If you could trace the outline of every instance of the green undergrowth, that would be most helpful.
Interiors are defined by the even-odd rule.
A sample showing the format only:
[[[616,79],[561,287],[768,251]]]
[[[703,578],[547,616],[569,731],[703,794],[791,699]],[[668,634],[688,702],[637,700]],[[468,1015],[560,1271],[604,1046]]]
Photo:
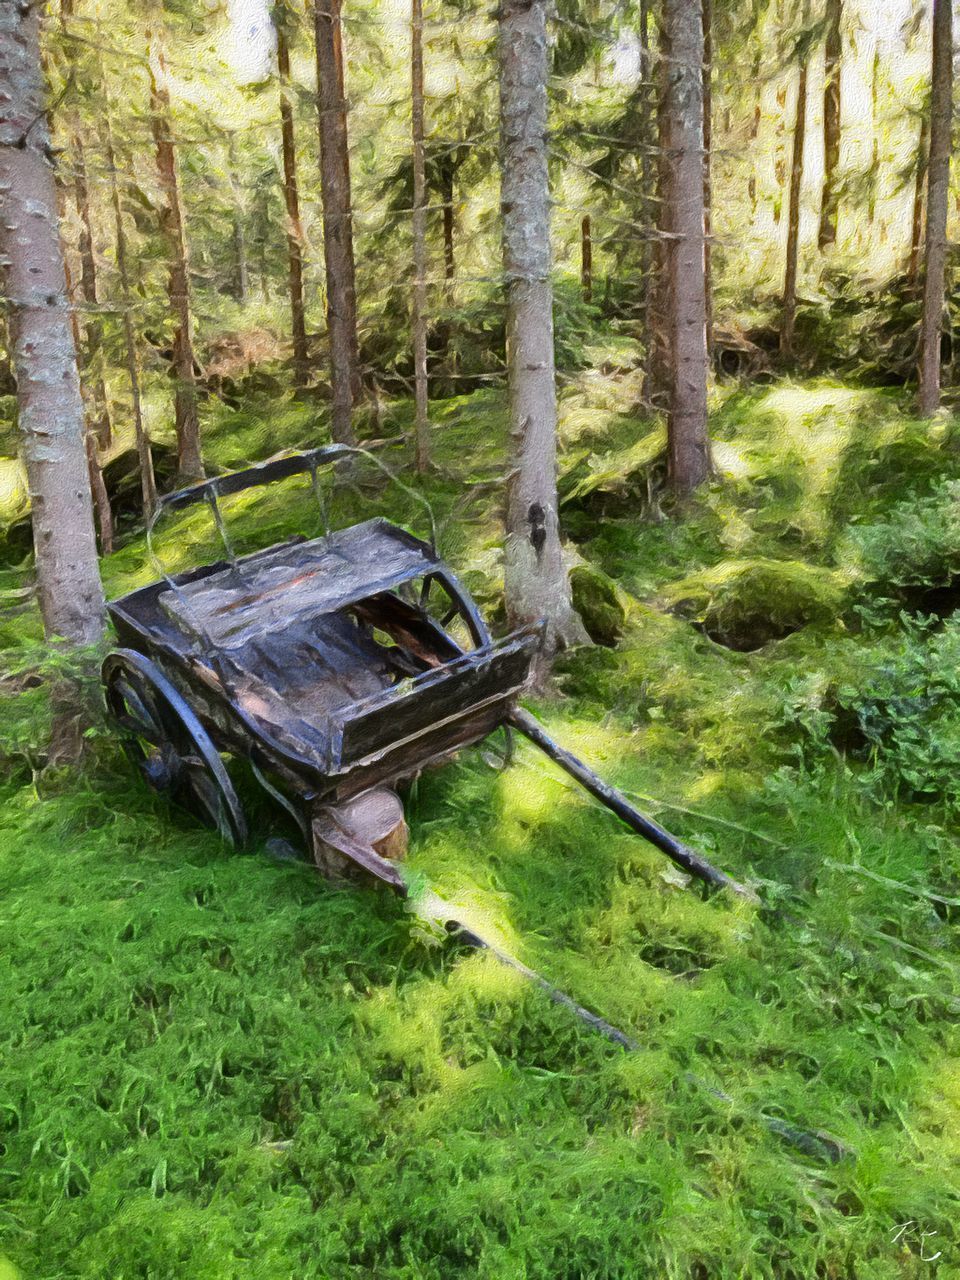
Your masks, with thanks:
[[[947,482],[960,474],[948,424],[920,427],[888,393],[814,383],[719,395],[714,410],[719,481],[681,523],[660,491],[654,424],[631,417],[632,370],[584,371],[562,400],[567,527],[584,561],[574,575],[603,644],[561,655],[553,696],[531,706],[554,736],[671,830],[760,892],[762,907],[703,893],[524,742],[505,768],[498,737],[419,779],[406,798],[412,882],[435,889],[460,918],[635,1039],[629,1053],[593,1034],[514,970],[438,936],[389,895],[357,883],[329,885],[303,864],[269,857],[266,840],[282,830],[262,814],[249,851],[233,855],[135,780],[98,720],[83,775],[41,768],[48,668],[29,598],[3,626],[0,745],[8,780],[0,800],[0,1262],[30,1280],[229,1280],[233,1277],[582,1278],[881,1280],[960,1274],[960,962],[956,950],[960,895],[956,627],[892,588],[896,538],[913,548],[917,582],[933,577],[924,548],[949,525]],[[436,405],[437,470],[424,481],[446,554],[496,618],[499,604],[497,477],[506,426],[502,393],[486,392]],[[223,504],[238,547],[323,527],[304,483]],[[327,496],[331,524],[384,510],[424,533],[420,504],[399,488],[393,496],[364,469]],[[195,511],[157,532],[156,553],[171,571],[216,550],[208,512]],[[259,439],[256,415],[224,412],[214,430],[221,459],[248,457]],[[152,578],[141,540],[131,540],[105,566],[111,593]],[[754,644],[730,647],[729,618],[711,639],[710,608],[749,618]],[[297,405],[270,445],[313,442]],[[388,406],[384,435],[409,432],[410,406]],[[792,1131],[827,1135],[814,1155],[789,1142]],[[12,566],[0,589],[20,591],[24,573]]]

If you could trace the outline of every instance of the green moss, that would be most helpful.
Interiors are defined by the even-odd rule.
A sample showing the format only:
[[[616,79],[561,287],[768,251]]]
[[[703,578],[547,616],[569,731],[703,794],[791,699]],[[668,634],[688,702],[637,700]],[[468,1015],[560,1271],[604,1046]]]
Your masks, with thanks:
[[[622,633],[626,619],[626,612],[616,584],[601,571],[590,565],[578,565],[571,571],[570,578],[574,608],[580,616],[590,637],[595,643],[614,648]]]
[[[794,560],[755,559],[728,559],[668,586],[664,595],[671,608],[681,616],[697,622],[712,639],[736,650],[755,650],[772,640],[779,639],[811,623],[832,624],[838,620],[846,599],[846,585],[836,573]]]

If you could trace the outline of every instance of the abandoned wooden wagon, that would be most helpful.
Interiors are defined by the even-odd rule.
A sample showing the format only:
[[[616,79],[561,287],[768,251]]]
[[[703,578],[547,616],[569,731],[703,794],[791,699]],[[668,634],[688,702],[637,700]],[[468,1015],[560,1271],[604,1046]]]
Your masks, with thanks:
[[[503,727],[521,731],[626,823],[703,881],[740,891],[741,887],[650,819],[549,738],[537,721],[519,706],[541,641],[541,626],[525,627],[494,639],[476,604],[432,545],[381,517],[310,540],[298,536],[256,552],[168,575],[108,605],[120,644],[102,666],[106,699],[129,752],[152,788],[168,792],[236,845],[247,839],[247,820],[223,756],[245,758],[271,799],[295,819],[309,851],[323,868],[345,858],[405,893],[405,880],[396,860],[405,832],[398,792],[422,770]],[[359,451],[336,445],[281,457],[165,496],[162,511],[207,501],[223,533],[219,498],[286,478],[346,460]]]

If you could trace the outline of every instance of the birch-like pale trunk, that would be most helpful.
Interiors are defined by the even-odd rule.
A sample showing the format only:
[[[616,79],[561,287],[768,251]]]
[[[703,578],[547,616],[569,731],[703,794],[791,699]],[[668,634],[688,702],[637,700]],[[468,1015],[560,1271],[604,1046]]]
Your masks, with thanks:
[[[507,355],[509,398],[510,445],[504,562],[507,615],[512,626],[544,619],[546,625],[545,664],[558,647],[586,639],[583,627],[571,604],[570,588],[559,536],[556,467],[557,400],[555,384],[547,150],[547,92],[548,52],[544,0],[503,0],[499,13],[499,59],[503,260],[507,294]]]
[[[836,243],[837,231],[838,201],[836,177],[839,161],[841,133],[841,72],[842,36],[841,32],[842,0],[827,0],[827,28],[825,50],[823,117],[824,147],[824,168],[818,240],[818,246],[821,251]]]
[[[428,401],[427,338],[427,205],[425,147],[423,39],[423,0],[411,0],[411,107],[413,194],[412,228],[414,277],[413,286],[412,329],[414,365],[416,468],[422,475],[430,464],[430,427]]]
[[[664,84],[663,117],[665,121],[665,201],[669,234],[664,245],[668,286],[665,310],[669,359],[668,386],[668,474],[673,491],[683,499],[708,478],[711,468],[707,421],[707,322],[705,256],[703,61],[704,57],[703,19],[700,0],[664,0],[661,44]]]
[[[167,242],[169,279],[168,284],[170,306],[174,319],[173,361],[176,381],[175,408],[178,460],[178,478],[186,483],[204,478],[201,450],[187,246],[175,149],[171,128],[171,110],[161,38],[153,31],[150,38],[150,121],[155,146],[157,170],[165,201],[160,215],[161,229]]]
[[[17,383],[19,439],[30,494],[40,609],[47,637],[59,636],[78,645],[98,642],[104,630],[104,597],[99,575],[90,486],[84,440],[84,415],[70,322],[62,246],[59,235],[54,174],[48,158],[50,146],[40,62],[39,37],[40,5],[1,3],[0,8],[0,245]]]
[[[321,190],[327,301],[327,316],[332,398],[331,434],[336,443],[355,444],[351,413],[360,388],[359,360],[347,116],[344,82],[341,18],[341,0],[314,0]]]
[[[796,312],[801,190],[803,179],[807,101],[808,60],[804,56],[800,61],[789,192],[788,226],[780,338],[780,351],[785,357],[792,354]],[[802,22],[805,27],[809,19],[809,0],[804,0]]]
[[[920,331],[919,406],[922,415],[931,415],[940,405],[941,341],[944,309],[952,110],[953,106],[952,77],[953,50],[952,15],[952,0],[933,0],[933,32],[929,158],[927,168],[927,204],[921,325]]]
[[[286,24],[289,19],[286,9],[278,6],[276,13],[277,56],[280,87],[279,104],[281,123],[281,138],[284,180],[284,196],[287,220],[286,229],[288,267],[288,287],[291,318],[294,382],[298,389],[306,388],[309,370],[303,287],[303,232],[300,212],[293,107],[289,90],[290,72],[289,51]]]

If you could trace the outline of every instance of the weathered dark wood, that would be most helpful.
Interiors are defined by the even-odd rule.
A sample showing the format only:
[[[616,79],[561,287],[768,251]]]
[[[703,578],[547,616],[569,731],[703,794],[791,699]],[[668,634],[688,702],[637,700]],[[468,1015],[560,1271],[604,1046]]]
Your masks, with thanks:
[[[730,889],[739,896],[755,898],[753,891],[734,880],[635,808],[620,791],[604,782],[576,757],[553,741],[532,715],[519,708],[510,713],[509,722],[567,772],[598,800],[613,812],[632,829],[663,852],[685,871],[717,887]]]
[[[231,648],[284,631],[295,623],[339,611],[355,602],[436,570],[440,564],[426,545],[378,518],[311,542],[282,546],[266,553],[242,569],[231,567],[161,597],[161,604],[178,619],[201,628],[211,644]]]
[[[340,771],[411,743],[432,730],[463,720],[472,711],[497,703],[503,711],[527,684],[532,662],[540,643],[540,630],[531,628],[469,653],[413,679],[409,685],[389,689],[347,709],[332,745],[331,772]]]

